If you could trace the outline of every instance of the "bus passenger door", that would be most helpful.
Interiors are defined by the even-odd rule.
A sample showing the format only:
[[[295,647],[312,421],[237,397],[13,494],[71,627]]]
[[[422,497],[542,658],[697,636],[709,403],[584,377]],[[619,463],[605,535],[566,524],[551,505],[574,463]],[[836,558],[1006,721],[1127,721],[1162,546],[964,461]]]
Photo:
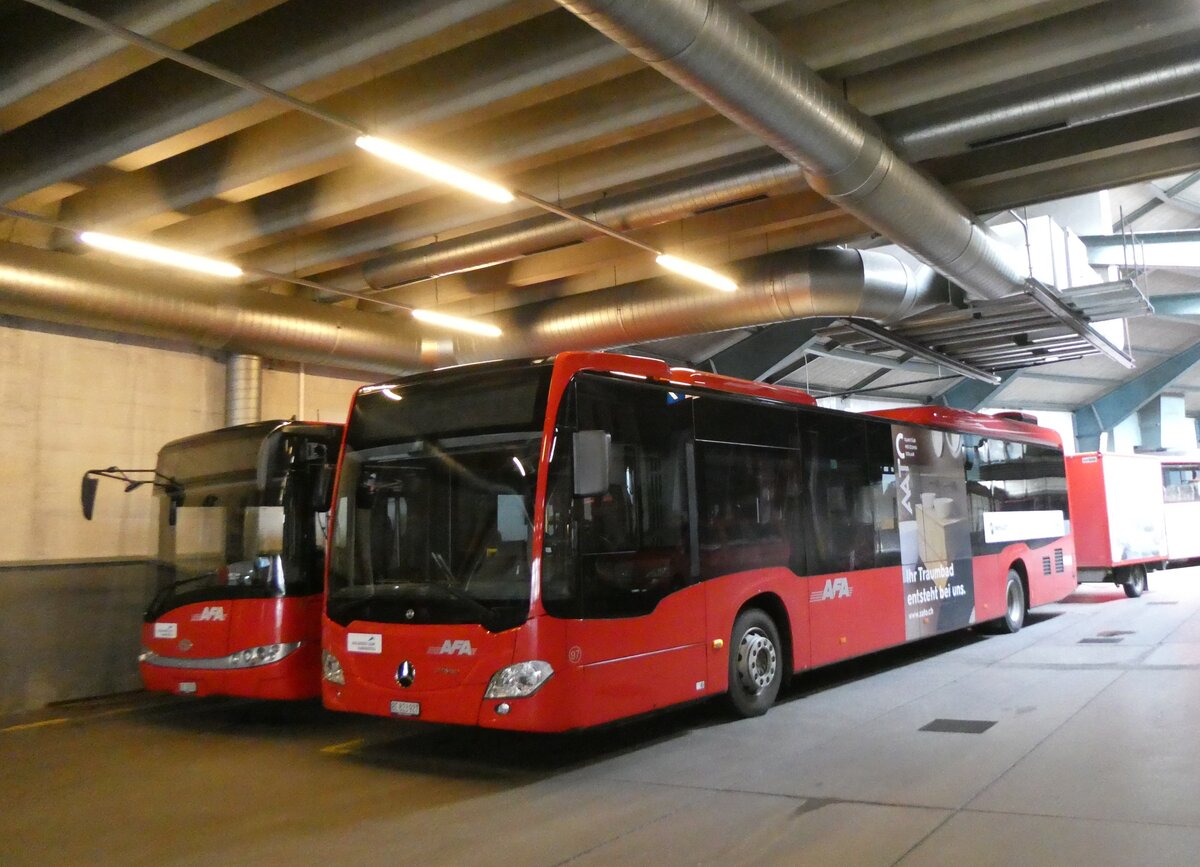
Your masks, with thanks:
[[[705,691],[705,614],[703,593],[693,574],[690,514],[695,514],[689,466],[691,427],[690,400],[664,387],[584,375],[578,379],[579,429],[605,431],[611,435],[607,489],[597,495],[576,497],[572,505],[579,618],[568,623],[568,657],[578,684],[577,725],[590,725],[693,699]]]

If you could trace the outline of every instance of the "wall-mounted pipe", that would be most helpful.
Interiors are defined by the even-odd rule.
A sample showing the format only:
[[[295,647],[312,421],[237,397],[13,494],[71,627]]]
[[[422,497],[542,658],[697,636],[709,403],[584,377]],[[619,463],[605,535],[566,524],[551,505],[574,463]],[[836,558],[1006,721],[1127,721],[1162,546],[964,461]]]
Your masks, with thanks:
[[[262,357],[255,355],[240,353],[232,353],[226,361],[226,374],[225,425],[230,426],[253,423],[261,420],[262,380]]]

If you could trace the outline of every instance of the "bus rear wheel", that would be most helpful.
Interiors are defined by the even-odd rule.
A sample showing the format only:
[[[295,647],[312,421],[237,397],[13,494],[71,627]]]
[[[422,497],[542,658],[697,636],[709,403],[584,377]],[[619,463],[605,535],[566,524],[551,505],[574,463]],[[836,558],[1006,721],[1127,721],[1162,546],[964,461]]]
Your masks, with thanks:
[[[742,717],[759,716],[766,713],[775,701],[784,678],[784,662],[778,630],[770,616],[760,609],[751,608],[740,613],[734,623],[729,658],[729,678],[728,699],[735,712]]]
[[[1027,610],[1027,603],[1025,591],[1020,575],[1015,569],[1010,569],[1007,574],[1005,596],[1005,616],[996,622],[1001,632],[1010,634],[1018,632],[1023,627]]]
[[[1125,575],[1126,580],[1122,584],[1123,589],[1128,598],[1139,598],[1147,588],[1148,582],[1146,570],[1144,565],[1137,565],[1129,568]]]

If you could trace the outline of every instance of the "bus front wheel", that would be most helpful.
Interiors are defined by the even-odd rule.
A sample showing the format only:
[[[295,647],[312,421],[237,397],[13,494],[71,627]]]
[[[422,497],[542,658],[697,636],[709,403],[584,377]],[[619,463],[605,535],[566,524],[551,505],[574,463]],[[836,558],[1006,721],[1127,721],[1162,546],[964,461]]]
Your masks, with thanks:
[[[1147,588],[1148,582],[1145,566],[1141,565],[1136,565],[1128,569],[1124,576],[1126,580],[1122,584],[1123,589],[1128,598],[1139,598]]]
[[[771,617],[761,610],[752,608],[741,612],[734,623],[729,658],[729,683],[728,698],[735,712],[743,718],[764,715],[775,701],[782,683],[784,662],[778,630]]]

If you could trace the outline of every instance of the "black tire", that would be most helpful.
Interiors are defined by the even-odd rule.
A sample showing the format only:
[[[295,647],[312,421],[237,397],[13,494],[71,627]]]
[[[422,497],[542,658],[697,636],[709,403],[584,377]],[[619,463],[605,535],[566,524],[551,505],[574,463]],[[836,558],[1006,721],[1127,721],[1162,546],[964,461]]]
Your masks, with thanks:
[[[1127,597],[1132,598],[1139,598],[1148,586],[1148,581],[1145,566],[1141,565],[1129,567],[1124,576],[1127,580],[1122,583],[1122,587]]]
[[[752,608],[741,612],[734,623],[729,650],[729,676],[728,699],[734,711],[741,717],[762,716],[774,704],[784,680],[785,660],[778,630],[771,617],[761,610]]]
[[[996,622],[998,632],[1006,634],[1018,633],[1023,626],[1028,608],[1028,602],[1023,583],[1019,574],[1015,569],[1010,569],[1007,574],[1005,594],[1005,615]]]

